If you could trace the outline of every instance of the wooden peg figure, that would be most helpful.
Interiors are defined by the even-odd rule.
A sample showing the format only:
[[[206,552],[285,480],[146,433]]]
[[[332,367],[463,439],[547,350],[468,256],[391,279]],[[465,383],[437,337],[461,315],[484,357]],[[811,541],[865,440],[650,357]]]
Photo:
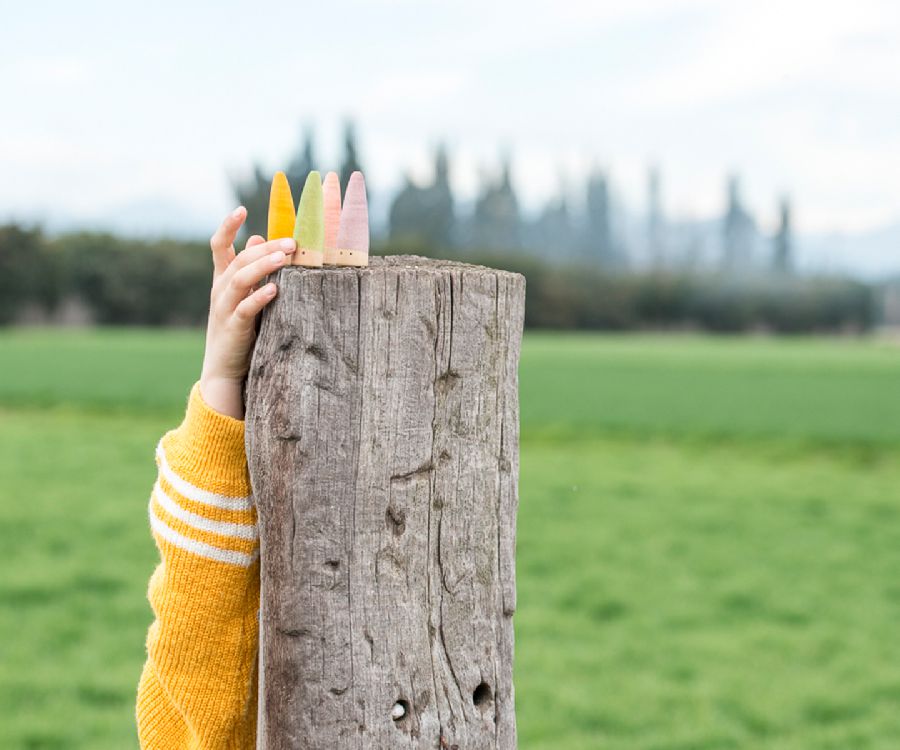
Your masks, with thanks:
[[[293,264],[308,267],[321,267],[323,263],[324,239],[323,191],[320,173],[312,170],[308,175],[299,200],[293,236],[297,244],[297,250],[293,256]]]
[[[337,266],[368,267],[369,245],[369,229],[366,190],[362,172],[357,171],[352,173],[348,182],[341,211],[340,222],[337,238]]]
[[[324,263],[330,265],[337,265],[337,238],[339,229],[341,212],[341,193],[338,175],[334,172],[330,172],[326,175],[323,186],[324,220]]]
[[[271,186],[268,213],[267,239],[272,240],[292,237],[295,221],[295,213],[293,200],[289,183],[284,172],[279,171],[274,175]]]

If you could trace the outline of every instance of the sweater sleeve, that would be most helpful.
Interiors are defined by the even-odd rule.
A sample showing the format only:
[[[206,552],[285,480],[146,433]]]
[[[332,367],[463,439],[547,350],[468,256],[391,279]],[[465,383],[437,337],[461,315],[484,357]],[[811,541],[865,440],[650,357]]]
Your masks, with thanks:
[[[184,422],[161,439],[156,454],[158,476],[149,503],[149,521],[162,560],[149,581],[148,597],[155,616],[147,637],[147,658],[138,687],[136,713],[140,747],[149,749],[184,750],[226,749],[245,750],[255,747],[259,587],[258,534],[244,447],[244,422],[216,412],[203,401],[197,384],[192,389]]]

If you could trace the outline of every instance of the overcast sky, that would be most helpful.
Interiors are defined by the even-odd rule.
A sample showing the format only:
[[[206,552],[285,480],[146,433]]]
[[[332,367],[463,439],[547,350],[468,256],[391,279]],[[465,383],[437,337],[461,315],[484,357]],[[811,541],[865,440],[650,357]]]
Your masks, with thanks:
[[[666,213],[704,218],[721,212],[726,174],[740,172],[746,201],[767,227],[773,223],[778,195],[793,195],[800,230],[864,230],[900,219],[900,4],[893,2],[690,1],[568,2],[560,0],[417,2],[410,1],[142,3],[81,1],[61,3],[18,3],[0,23],[0,215],[93,217],[144,199],[173,201],[201,217],[216,217],[233,205],[228,179],[259,159],[269,170],[284,166],[305,122],[316,126],[321,168],[334,168],[339,158],[339,129],[346,116],[357,119],[366,174],[376,191],[396,187],[405,171],[427,177],[431,149],[441,140],[450,145],[455,185],[464,199],[474,195],[482,169],[495,167],[502,151],[510,152],[524,204],[532,208],[565,185],[577,196],[581,180],[594,165],[608,170],[622,198],[635,212],[643,209],[647,164],[660,163]]]

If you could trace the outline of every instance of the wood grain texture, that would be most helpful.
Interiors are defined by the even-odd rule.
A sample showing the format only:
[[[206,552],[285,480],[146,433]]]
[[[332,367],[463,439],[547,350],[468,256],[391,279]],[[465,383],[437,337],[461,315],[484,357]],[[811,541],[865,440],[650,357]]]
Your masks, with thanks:
[[[279,295],[263,316],[247,385],[247,453],[259,514],[262,562],[261,673],[259,747],[270,749],[408,748],[509,749],[517,746],[512,673],[515,599],[515,522],[518,499],[518,365],[524,306],[525,280],[517,274],[469,265],[408,256],[373,257],[369,268],[285,269],[279,272]],[[407,712],[397,721],[390,714],[399,701]]]

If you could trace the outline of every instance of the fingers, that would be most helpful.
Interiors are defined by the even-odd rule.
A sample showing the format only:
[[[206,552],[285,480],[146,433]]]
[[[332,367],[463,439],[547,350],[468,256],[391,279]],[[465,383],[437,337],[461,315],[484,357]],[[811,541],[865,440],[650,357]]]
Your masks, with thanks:
[[[285,254],[293,253],[296,249],[296,242],[292,239],[287,238],[264,242],[254,243],[252,246],[249,240],[246,249],[238,254],[232,263],[228,270],[229,274],[233,274],[263,257],[280,251]]]
[[[239,303],[235,309],[235,316],[243,322],[247,322],[253,320],[258,313],[275,297],[277,290],[275,283],[268,283],[245,298]]]
[[[248,239],[246,244],[245,249],[265,242],[265,238],[260,235],[253,235]]]
[[[227,311],[233,311],[245,299],[259,282],[269,274],[277,270],[287,262],[287,256],[285,252],[279,249],[272,250],[273,245],[277,247],[277,242],[257,245],[248,251],[244,251],[232,265],[236,267],[242,256],[248,253],[257,253],[262,256],[250,261],[245,260],[242,266],[228,276],[223,278],[224,286],[221,292],[221,303]],[[269,253],[263,249],[268,247]]]
[[[210,246],[212,253],[214,265],[214,271],[216,275],[222,273],[235,258],[234,240],[246,217],[246,210],[243,206],[239,206],[225,219],[210,240]]]

